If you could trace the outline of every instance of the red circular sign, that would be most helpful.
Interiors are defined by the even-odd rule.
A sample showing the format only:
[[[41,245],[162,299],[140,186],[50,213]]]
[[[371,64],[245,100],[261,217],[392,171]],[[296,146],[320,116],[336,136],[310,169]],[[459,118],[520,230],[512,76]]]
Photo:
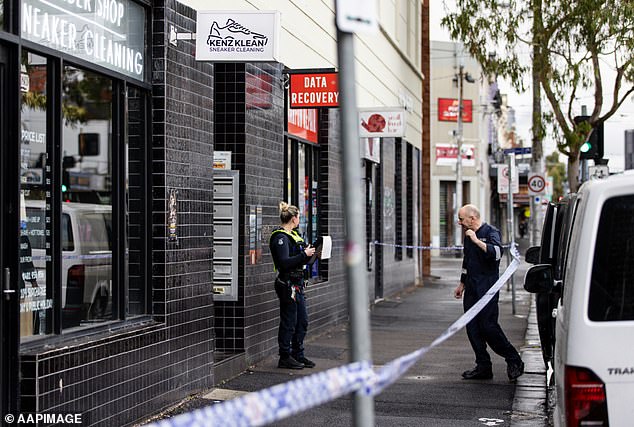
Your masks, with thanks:
[[[529,178],[528,183],[528,187],[531,192],[536,193],[540,193],[544,190],[546,185],[545,181],[543,177],[539,175],[534,175],[530,177]]]

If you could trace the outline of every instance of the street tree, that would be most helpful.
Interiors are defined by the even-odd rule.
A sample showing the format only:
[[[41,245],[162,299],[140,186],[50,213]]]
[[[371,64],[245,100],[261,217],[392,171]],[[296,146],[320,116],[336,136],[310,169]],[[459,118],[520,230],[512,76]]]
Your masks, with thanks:
[[[566,176],[565,164],[559,161],[559,151],[554,151],[550,155],[546,157],[546,164],[547,172],[548,176],[553,178],[552,200],[556,201],[564,195],[564,184]]]
[[[519,0],[456,0],[457,11],[448,13],[441,23],[449,29],[452,38],[463,42],[467,50],[482,66],[486,72],[507,78],[520,93],[527,89],[525,82],[531,68],[550,106],[549,114],[555,126],[553,135],[559,151],[568,157],[568,175],[570,191],[576,191],[579,185],[579,164],[581,148],[595,129],[615,114],[634,89],[634,2],[629,0]],[[589,106],[589,120],[575,122],[574,118],[579,115],[581,103]],[[533,133],[542,133],[544,128],[540,119],[538,126],[533,125]],[[532,59],[526,60],[526,50],[532,50]],[[579,98],[589,93],[588,102],[581,102]],[[489,55],[493,48],[497,55]]]

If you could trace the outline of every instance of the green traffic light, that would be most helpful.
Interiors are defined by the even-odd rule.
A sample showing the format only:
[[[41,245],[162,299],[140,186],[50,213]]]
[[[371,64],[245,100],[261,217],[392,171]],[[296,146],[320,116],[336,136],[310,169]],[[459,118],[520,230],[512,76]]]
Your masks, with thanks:
[[[583,153],[585,153],[589,151],[592,147],[590,143],[586,141],[580,148],[580,151]]]
[[[62,185],[62,192],[66,192],[67,191],[67,187],[66,185]]]

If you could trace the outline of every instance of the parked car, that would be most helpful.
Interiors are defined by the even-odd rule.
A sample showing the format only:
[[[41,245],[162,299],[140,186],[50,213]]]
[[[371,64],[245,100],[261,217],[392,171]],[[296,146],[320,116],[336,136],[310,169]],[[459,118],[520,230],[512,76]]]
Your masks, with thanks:
[[[61,233],[62,257],[62,278],[61,295],[63,327],[77,326],[84,322],[107,319],[111,317],[112,303],[112,229],[111,206],[97,204],[68,202],[62,204]],[[46,223],[44,201],[26,201],[27,229],[41,229],[41,233],[29,233],[34,265],[37,270],[44,270],[46,266],[46,234],[44,230]],[[38,277],[46,277],[46,274],[39,274]]]
[[[526,252],[525,261],[534,264],[547,264],[552,266],[554,279],[563,281],[565,254],[571,227],[574,203],[577,195],[573,193],[566,196],[556,203],[549,203],[546,210],[541,236],[541,241],[539,246],[529,248]],[[547,369],[552,367],[555,338],[555,314],[561,291],[560,286],[555,286],[551,289],[540,292],[527,288],[525,283],[526,290],[536,293],[536,312],[543,359]]]
[[[549,263],[534,265],[526,274],[525,287],[535,292],[550,292],[560,287],[561,297],[557,305],[554,356],[555,400],[554,421],[556,426],[620,426],[631,425],[634,418],[634,406],[630,403],[634,392],[634,369],[632,358],[634,351],[634,172],[620,175],[584,183],[570,206],[569,237],[560,251],[563,255],[561,278],[557,279],[556,267]]]

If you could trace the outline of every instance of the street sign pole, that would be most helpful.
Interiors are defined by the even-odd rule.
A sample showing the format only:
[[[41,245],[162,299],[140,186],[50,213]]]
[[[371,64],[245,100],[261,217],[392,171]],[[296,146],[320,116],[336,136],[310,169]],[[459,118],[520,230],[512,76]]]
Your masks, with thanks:
[[[369,297],[367,285],[365,241],[362,218],[365,214],[362,208],[364,205],[359,185],[361,178],[360,155],[354,67],[355,58],[353,41],[354,35],[350,32],[342,31],[338,16],[337,35],[338,39],[339,95],[342,148],[342,162],[345,166],[343,176],[344,192],[343,197],[345,225],[346,229],[344,258],[348,288],[348,298],[350,322],[349,338],[351,347],[351,361],[366,361],[371,363],[370,321],[368,309]],[[362,389],[354,393],[353,408],[353,426],[358,427],[374,426],[374,401],[372,396],[365,394]],[[338,0],[337,11],[338,15],[345,2]]]
[[[508,232],[510,247],[507,253],[507,258],[509,265],[511,259],[510,250],[515,247],[514,228],[513,198],[513,183],[515,164],[515,153],[508,153],[508,178],[509,184],[508,188],[507,213]],[[513,274],[510,278],[511,289],[512,293],[512,314],[516,315],[516,295]]]

